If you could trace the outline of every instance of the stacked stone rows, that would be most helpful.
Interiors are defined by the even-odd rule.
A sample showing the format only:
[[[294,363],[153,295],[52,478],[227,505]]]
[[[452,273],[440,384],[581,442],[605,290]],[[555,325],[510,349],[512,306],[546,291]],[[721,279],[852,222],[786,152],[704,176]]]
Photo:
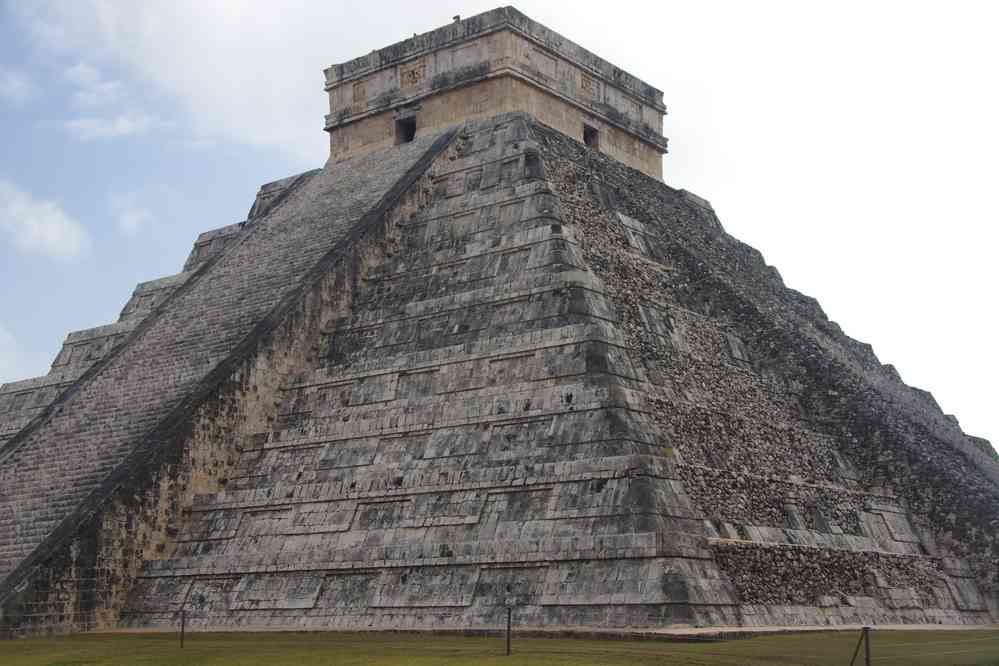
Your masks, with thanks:
[[[0,577],[7,578],[58,526],[72,532],[72,514],[91,493],[100,494],[103,480],[120,468],[153,431],[234,349],[350,228],[352,223],[377,202],[429,147],[429,141],[419,141],[398,151],[399,158],[373,176],[369,172],[381,159],[376,154],[362,159],[367,166],[357,172],[303,181],[298,193],[265,224],[256,225],[195,280],[189,280],[164,308],[95,375],[82,382],[56,413],[34,428],[0,464],[0,483],[4,488],[4,509],[14,520],[0,529],[0,546],[11,550],[0,562]]]
[[[150,312],[189,277],[188,272],[138,284],[116,323],[73,332],[68,334],[47,375],[0,385],[0,447],[38,416],[89,369],[124,343],[128,336]]]
[[[649,400],[660,434],[676,452],[685,492],[713,523],[719,535],[738,540],[756,540],[776,549],[787,543],[819,544],[835,562],[839,552],[868,550],[937,555],[938,544],[926,529],[915,530],[886,477],[871,478],[865,458],[854,458],[855,440],[829,430],[823,416],[810,413],[814,396],[825,395],[838,402],[841,394],[794,363],[824,355],[867,375],[869,381],[898,395],[908,395],[906,386],[885,384],[882,367],[866,347],[848,339],[826,319],[813,300],[788,292],[755,252],[725,235],[707,204],[587,152],[561,135],[538,126],[535,135],[552,158],[546,162],[567,223],[584,229],[582,248],[586,262],[602,280],[621,317],[629,347],[655,387]],[[985,606],[979,592],[957,592],[968,579],[952,579],[947,600],[925,599],[927,607],[951,608],[961,598],[960,608],[984,622]],[[768,332],[790,320],[799,339],[806,330],[824,347],[820,352],[778,351]],[[931,476],[916,480],[903,476],[898,479],[910,502],[936,481]],[[781,566],[775,566],[762,583],[776,599],[779,595]],[[973,478],[986,486],[994,464],[986,462]],[[946,457],[960,459],[969,447],[957,440]],[[730,577],[741,575],[728,558],[718,562]],[[871,509],[870,502],[882,500],[891,506],[886,512]],[[916,422],[934,421],[937,416],[915,413]],[[890,604],[886,592],[874,604]],[[599,181],[587,176],[599,171]]]
[[[485,566],[541,567],[538,584],[525,587],[523,601],[541,624],[568,617],[558,607],[588,603],[619,609],[619,622],[646,612],[643,605],[666,602],[662,557],[705,558],[708,553],[677,534],[668,548],[655,537],[658,525],[683,523],[700,535],[704,530],[672,492],[658,493],[642,470],[665,454],[643,433],[641,378],[624,350],[616,312],[599,280],[581,268],[575,229],[564,227],[546,182],[526,169],[527,127],[521,117],[472,128],[428,176],[429,203],[415,215],[399,219],[401,252],[374,271],[350,299],[355,307],[324,344],[325,366],[299,375],[286,389],[276,430],[252,438],[226,491],[198,502],[193,525],[173,560],[147,564],[148,581],[178,575],[232,574],[227,591],[216,591],[206,626],[298,624],[314,617],[331,626],[402,626],[428,621],[419,608],[431,608],[453,626],[491,622],[503,603],[502,588],[489,581]],[[350,603],[327,598],[347,571],[368,577]],[[301,602],[288,589],[315,589],[314,606],[292,618],[287,611]],[[690,593],[684,578],[676,585],[679,604],[714,586],[708,581]],[[622,566],[647,573],[633,583],[617,578]],[[248,586],[261,591],[252,607],[238,600]],[[690,570],[691,580],[719,580],[713,571]],[[156,622],[173,603],[166,599],[158,612],[135,621]],[[283,572],[287,585],[262,579],[268,571]],[[327,572],[320,581],[299,572],[303,567]]]

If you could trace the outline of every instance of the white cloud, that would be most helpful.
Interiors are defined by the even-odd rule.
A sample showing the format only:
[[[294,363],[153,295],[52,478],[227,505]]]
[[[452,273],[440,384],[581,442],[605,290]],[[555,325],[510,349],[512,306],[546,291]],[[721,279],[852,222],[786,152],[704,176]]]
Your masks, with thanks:
[[[0,65],[0,98],[8,102],[15,104],[22,104],[30,99],[35,93],[35,85],[26,73]]]
[[[89,109],[91,114],[78,116],[64,122],[63,128],[78,139],[84,141],[116,138],[144,134],[157,127],[165,127],[167,124],[154,115],[141,110],[141,105],[128,95],[124,85],[121,81],[106,78],[98,68],[87,62],[80,61],[65,70],[64,77],[75,88],[71,98],[72,106],[78,109]],[[106,107],[104,111],[94,112],[96,107]]]
[[[65,76],[68,81],[80,87],[90,87],[102,83],[103,77],[97,68],[85,62],[81,61],[70,67],[65,72]]]
[[[140,204],[138,195],[134,193],[127,194],[115,194],[110,197],[110,207],[116,219],[117,225],[120,231],[127,236],[134,236],[142,229],[154,222],[155,216],[148,208]]]
[[[7,180],[0,180],[0,229],[9,236],[15,247],[26,253],[42,255],[57,259],[71,259],[84,253],[90,245],[90,238],[85,228],[76,220],[65,212],[57,202],[36,199]]]
[[[179,103],[190,124],[184,131],[202,139],[219,139],[278,149],[308,168],[324,162],[329,144],[322,130],[323,117],[328,111],[321,70],[332,62],[353,57],[386,40],[374,29],[337,30],[337,39],[330,40],[330,26],[363,26],[352,3],[320,3],[298,0],[272,4],[246,1],[208,3],[195,0],[138,3],[113,0],[79,0],[75,2],[35,2],[13,7],[42,48],[96,68],[121,70],[129,88],[133,81]],[[413,16],[399,37],[427,28],[427,16]],[[446,23],[452,13],[442,10],[439,22]]]
[[[127,136],[144,134],[157,127],[167,125],[156,117],[142,113],[127,112],[108,117],[96,116],[79,117],[64,122],[64,129],[79,139],[84,141],[115,138]]]
[[[78,89],[72,95],[72,104],[79,108],[85,108],[118,103],[125,97],[125,90],[121,81],[105,79],[96,67],[84,62],[79,62],[66,70],[65,78]]]
[[[195,151],[202,151],[212,149],[217,147],[219,142],[215,139],[204,137],[193,137],[174,140],[171,144],[185,149]]]

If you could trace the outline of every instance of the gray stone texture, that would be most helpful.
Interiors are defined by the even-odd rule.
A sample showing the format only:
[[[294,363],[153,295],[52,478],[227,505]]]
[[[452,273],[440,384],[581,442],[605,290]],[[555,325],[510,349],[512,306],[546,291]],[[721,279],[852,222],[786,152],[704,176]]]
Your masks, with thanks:
[[[83,517],[100,514],[121,491],[106,481],[168,441],[169,428],[194,431],[179,467],[198,465],[196,408],[209,409],[223,384],[247,401],[257,386],[233,380],[233,359],[287,357],[287,368],[258,430],[243,429],[232,461],[216,470],[221,482],[173,515],[160,545],[141,553],[142,565],[121,575],[110,621],[137,628],[173,626],[183,606],[196,628],[453,628],[498,626],[513,602],[519,625],[641,627],[691,624],[987,623],[998,619],[999,463],[990,448],[963,434],[926,393],[908,387],[864,345],[846,337],[813,300],[786,288],[759,253],[726,235],[707,201],[625,167],[520,114],[511,114],[339,163],[263,188],[249,220],[207,260],[93,373],[85,376],[43,421],[19,435],[0,465],[0,593],[8,618],[18,617],[9,592],[19,584],[40,590],[75,584],[68,554],[88,534],[130,534],[112,519],[95,528]],[[323,325],[298,327],[313,353],[298,357],[276,339],[268,347],[249,344],[282,321],[298,322],[307,308]],[[295,299],[304,285],[325,275],[320,299]]]
[[[661,117],[666,111],[661,91],[520,12],[511,6],[494,9],[410,38],[346,62],[330,66],[324,71],[327,91],[346,82],[365,78],[369,99],[360,106],[345,106],[326,116],[326,129],[330,130],[359,116],[405,101],[411,101],[452,88],[465,86],[501,72],[511,72],[587,109],[591,113],[666,152],[667,140],[662,134]],[[484,35],[505,30],[523,36],[536,46],[537,63],[523,64],[507,52],[498,58],[490,58],[487,53],[477,53],[447,59],[424,74],[430,87],[418,85],[407,91],[393,84],[396,77],[384,70],[458,45],[479,43]],[[592,99],[592,92],[580,89],[581,81],[564,70],[557,76],[555,58],[579,66],[599,85],[611,85],[613,94]],[[654,110],[658,127],[645,122],[641,108],[636,108],[629,97]],[[381,71],[382,77],[370,76]]]
[[[0,385],[0,459],[10,450],[5,444],[38,417],[42,416],[47,408],[90,369],[124,343],[128,336],[149,313],[190,277],[188,272],[139,284],[122,311],[118,321],[114,323],[69,333],[46,375]]]
[[[373,207],[428,149],[433,139],[422,140],[393,151],[391,161],[378,152],[338,168],[297,180],[297,191],[258,223],[251,224],[230,247],[200,268],[152,315],[143,320],[134,334],[93,372],[71,387],[42,420],[7,441],[0,463],[0,599],[26,578],[51,548],[55,548],[100,505],[111,481],[124,463],[148,449],[155,449],[161,432],[212,375],[240,346],[363,214]]]

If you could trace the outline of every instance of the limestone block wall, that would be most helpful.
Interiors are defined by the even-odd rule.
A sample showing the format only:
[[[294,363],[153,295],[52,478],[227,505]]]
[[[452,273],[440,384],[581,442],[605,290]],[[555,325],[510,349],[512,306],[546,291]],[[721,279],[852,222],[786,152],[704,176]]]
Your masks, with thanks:
[[[384,156],[374,154],[350,167],[307,175],[257,217],[231,246],[204,266],[148,318],[115,354],[62,397],[58,409],[16,437],[0,464],[0,600],[3,625],[11,633],[113,625],[141,560],[169,554],[193,494],[211,491],[228,478],[231,455],[244,430],[262,430],[275,409],[274,393],[290,369],[316,353],[315,339],[330,311],[328,292],[344,293],[321,279],[353,281],[365,257],[348,252],[379,216],[378,210],[399,197],[409,172],[419,173],[422,156],[446,146],[450,134],[395,150],[395,162],[371,175]]]
[[[511,8],[507,7],[489,11],[325,70],[330,109],[325,125],[330,134],[332,160],[336,160],[396,142],[395,120],[415,113],[418,131],[434,132],[450,124],[511,111],[526,112],[572,137],[582,140],[584,123],[600,132],[600,149],[618,160],[655,177],[662,177],[662,155],[666,150],[666,140],[662,135],[662,93]]]
[[[242,222],[203,232],[198,236],[184,265],[184,272],[195,270],[208,261],[220,255],[228,246],[239,238],[247,222]]]
[[[720,623],[737,621],[707,602],[733,603],[730,584],[723,580],[702,539],[707,532],[687,500],[656,476],[671,475],[668,452],[657,445],[640,388],[643,378],[626,353],[616,311],[578,252],[578,238],[563,223],[523,115],[511,115],[465,128],[451,151],[441,156],[420,184],[424,205],[390,220],[397,243],[388,259],[372,269],[319,345],[324,357],[287,384],[273,427],[247,438],[234,476],[222,492],[199,498],[171,559],[147,562],[128,607],[128,626],[171,626],[183,605],[195,627],[459,627],[497,624],[507,598],[518,602],[522,621],[544,625],[604,623],[615,626],[692,620],[692,602]]]
[[[507,601],[515,604],[518,623],[534,626],[661,626],[673,624],[982,623],[990,621],[990,541],[980,540],[995,507],[947,505],[962,516],[951,522],[912,501],[938,481],[871,470],[859,445],[811,411],[803,396],[847,392],[832,375],[792,366],[809,342],[789,335],[767,356],[760,354],[787,316],[833,331],[808,302],[787,291],[757,257],[727,237],[704,201],[655,182],[520,114],[469,125],[419,184],[423,204],[389,219],[392,248],[370,270],[318,341],[319,359],[288,378],[271,426],[247,437],[225,490],[198,497],[170,558],[146,560],[127,607],[127,627],[173,626],[184,607],[192,624],[204,628],[459,628],[501,625]],[[863,347],[837,333],[811,352],[883,373]],[[994,498],[987,469],[971,470],[975,490]],[[941,452],[944,470],[960,462],[964,449]],[[958,521],[982,526],[957,537],[948,527]],[[936,418],[894,411],[907,419]]]
[[[42,414],[66,390],[70,388],[89,370],[123,344],[128,337],[153,310],[166,302],[170,295],[190,278],[193,272],[218,255],[239,236],[246,223],[242,222],[200,234],[180,273],[138,284],[123,308],[117,322],[69,333],[46,375],[7,383],[0,385],[0,447]],[[258,196],[253,210],[265,210],[264,201],[284,191],[276,183],[263,186],[268,189]],[[303,176],[299,175],[286,179],[285,186]]]
[[[0,385],[0,447],[28,425],[89,370],[123,344],[129,336],[154,309],[164,304],[173,292],[187,281],[194,271],[221,253],[227,245],[236,239],[246,223],[243,222],[202,233],[196,241],[181,273],[138,284],[121,312],[117,322],[69,333],[46,375],[7,383]],[[259,195],[254,210],[264,210],[264,204],[260,202],[284,190],[271,184],[267,192]],[[285,179],[291,183],[302,175]]]
[[[120,313],[119,322],[123,323],[128,322],[134,327],[155,309],[164,304],[169,297],[190,278],[194,267],[188,269],[185,264],[185,268],[181,273],[141,283],[135,289],[132,295]]]
[[[10,382],[0,385],[0,447],[2,447],[27,425],[47,408],[76,378],[72,375],[64,375],[58,372],[51,372],[45,376]]]
[[[184,265],[184,272],[193,271],[220,255],[240,239],[247,226],[262,218],[276,206],[283,202],[298,186],[317,174],[319,170],[312,170],[262,185],[256,196],[245,221],[210,230],[202,233],[198,236]]]
[[[662,177],[662,154],[646,147],[639,139],[603,118],[578,107],[567,105],[527,80],[505,76],[484,80],[472,86],[442,92],[422,99],[416,112],[416,132],[418,136],[432,135],[457,122],[488,119],[501,112],[526,112],[541,122],[582,143],[584,124],[599,130],[600,151],[620,162],[656,177]],[[337,160],[376,149],[383,149],[396,144],[395,126],[396,115],[393,111],[366,116],[338,129],[330,135],[332,156]]]
[[[865,346],[844,336],[811,299],[787,289],[758,253],[726,235],[708,203],[602,155],[526,115],[513,112],[371,154],[261,190],[259,213],[75,393],[89,399],[65,403],[73,437],[41,436],[45,422],[16,450],[18,467],[0,460],[0,564],[15,564],[0,586],[5,622],[14,630],[70,626],[172,627],[186,608],[191,625],[202,628],[458,628],[499,626],[512,602],[518,623],[537,626],[771,625],[865,623],[984,623],[996,620],[998,460],[941,413],[927,393],[909,388]],[[183,381],[160,378],[167,367],[187,373]],[[62,456],[86,464],[50,465]],[[115,415],[113,433],[99,414]]]
[[[847,338],[812,300],[787,289],[758,253],[726,235],[707,203],[686,193],[674,191],[586,150],[559,134],[537,125],[537,139],[558,158],[545,161],[568,222],[583,226],[583,252],[623,316],[630,349],[649,376],[656,417],[673,448],[684,490],[719,535],[709,542],[716,561],[737,589],[746,623],[777,623],[869,617],[871,621],[982,621],[995,611],[999,482],[996,454],[960,431],[925,392],[905,386],[891,367],[882,366],[867,346]]]
[[[68,389],[89,370],[121,346],[143,319],[189,277],[189,272],[138,284],[116,323],[69,333],[46,375],[7,383],[0,385],[0,458],[6,450],[5,444],[38,417]]]

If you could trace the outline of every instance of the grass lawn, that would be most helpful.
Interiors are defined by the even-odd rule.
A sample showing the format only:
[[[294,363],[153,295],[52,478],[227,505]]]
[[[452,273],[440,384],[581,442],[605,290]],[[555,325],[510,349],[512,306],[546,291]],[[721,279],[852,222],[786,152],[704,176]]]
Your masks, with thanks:
[[[182,650],[175,634],[96,634],[0,641],[0,663],[4,666],[80,666],[96,664],[134,666],[199,665],[224,666],[258,664],[300,666],[327,665],[506,665],[675,665],[698,666],[768,664],[846,666],[853,652],[859,634],[824,632],[702,643],[683,643],[649,640],[513,638],[514,655],[506,658],[502,638],[379,633],[239,633],[190,634]],[[999,631],[878,631],[872,633],[872,663],[879,665],[999,665]]]

